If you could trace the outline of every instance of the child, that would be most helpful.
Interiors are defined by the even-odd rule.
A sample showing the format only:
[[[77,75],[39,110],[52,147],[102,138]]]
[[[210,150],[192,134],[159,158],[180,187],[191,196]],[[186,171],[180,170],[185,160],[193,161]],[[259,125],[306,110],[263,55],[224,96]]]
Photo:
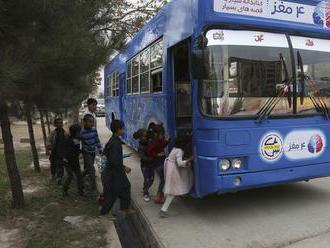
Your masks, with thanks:
[[[163,190],[165,182],[163,166],[165,158],[166,158],[164,150],[168,143],[168,142],[165,138],[165,131],[162,125],[156,125],[154,129],[154,137],[151,143],[148,148],[147,147],[146,154],[147,156],[152,158],[153,160],[153,165],[160,179],[160,183],[158,189],[158,190],[155,201],[156,204],[160,204],[164,203],[165,198],[164,195]]]
[[[96,191],[95,170],[94,165],[96,153],[97,152],[101,153],[102,146],[101,145],[96,128],[94,126],[94,118],[91,114],[87,114],[84,116],[83,123],[83,128],[81,131],[82,148],[83,152],[84,166],[85,169],[82,175],[85,176],[89,174],[91,191],[94,192]]]
[[[123,159],[122,142],[120,138],[124,133],[124,125],[122,121],[118,120],[113,120],[111,124],[111,130],[113,135],[106,145],[103,152],[107,159],[107,165],[104,169],[101,175],[103,187],[104,197],[104,202],[101,209],[100,214],[103,215],[108,214],[110,211],[117,198],[121,199],[120,200],[120,210],[125,213],[129,213],[131,209],[129,209],[131,200],[130,195],[130,188],[131,186],[126,174],[126,173],[130,173],[131,169],[123,165]]]
[[[149,141],[147,135],[147,130],[143,129],[139,129],[138,131],[133,134],[133,138],[137,140],[139,140],[139,144],[138,151],[140,153],[141,161],[140,159],[141,170],[144,178],[143,189],[143,197],[144,201],[149,202],[150,200],[149,192],[149,188],[152,186],[154,179],[154,173],[153,162],[152,158],[151,158],[146,155],[146,151],[150,143],[150,139]]]
[[[78,190],[78,194],[82,196],[84,195],[83,190],[83,185],[82,178],[79,161],[80,147],[80,135],[81,129],[80,125],[76,124],[70,126],[69,131],[70,131],[70,135],[67,140],[66,148],[67,152],[66,157],[66,166],[65,166],[68,176],[63,185],[63,195],[66,196],[68,195],[68,189],[73,177],[73,173],[75,174],[77,181]]]
[[[166,159],[164,164],[165,178],[165,186],[164,191],[166,195],[166,199],[160,211],[160,217],[163,218],[167,217],[167,213],[169,206],[173,200],[175,196],[184,195],[190,192],[193,182],[193,177],[191,167],[192,157],[187,160],[183,160],[184,152],[184,148],[189,141],[190,141],[189,137],[183,136],[185,137],[179,137],[176,139],[174,147],[169,155]]]
[[[94,120],[94,126],[97,130],[97,119],[96,115],[97,105],[98,103],[96,99],[94,98],[89,98],[87,101],[87,107],[84,111],[81,120],[82,126],[82,128],[84,124],[84,120],[83,119],[86,114],[89,114],[93,116]]]
[[[54,121],[55,130],[52,131],[49,136],[47,140],[46,148],[49,153],[50,151],[50,157],[49,157],[51,164],[51,175],[53,180],[57,178],[57,181],[59,185],[61,184],[63,175],[64,175],[64,161],[63,161],[65,153],[65,145],[66,139],[68,136],[63,128],[63,119],[60,117],[56,117]]]

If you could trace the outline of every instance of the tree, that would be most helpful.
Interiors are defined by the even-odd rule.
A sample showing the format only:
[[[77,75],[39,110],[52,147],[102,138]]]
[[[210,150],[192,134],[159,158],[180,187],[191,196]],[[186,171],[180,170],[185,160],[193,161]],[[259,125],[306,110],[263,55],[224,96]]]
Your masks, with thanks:
[[[35,166],[35,170],[39,172],[38,155],[35,145],[31,115],[36,105],[40,109],[44,109],[59,112],[77,105],[97,86],[97,72],[99,67],[107,62],[109,57],[114,51],[123,47],[128,37],[133,35],[137,30],[157,9],[164,1],[140,1],[136,6],[125,0],[43,0],[32,0],[28,1],[18,0],[5,1],[0,0],[0,80],[1,90],[0,94],[1,128],[3,135],[7,167],[13,196],[14,206],[19,207],[23,206],[24,200],[20,178],[16,163],[8,113],[8,103],[16,101],[23,102],[26,113]]]

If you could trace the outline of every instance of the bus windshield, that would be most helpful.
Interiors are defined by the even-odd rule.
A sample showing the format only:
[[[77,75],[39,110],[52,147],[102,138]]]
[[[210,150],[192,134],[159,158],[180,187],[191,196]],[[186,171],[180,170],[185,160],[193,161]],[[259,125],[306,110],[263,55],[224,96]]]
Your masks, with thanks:
[[[294,36],[290,36],[295,56],[300,55],[303,65],[296,65],[297,90],[296,94],[299,98],[296,108],[298,112],[294,113],[292,97],[293,87],[292,63],[290,53],[289,43],[285,35],[265,32],[229,30],[209,30],[206,35],[207,41],[206,56],[208,67],[208,72],[201,81],[200,89],[201,109],[206,116],[217,117],[248,117],[255,118],[264,107],[268,98],[277,97],[276,104],[270,112],[272,116],[287,116],[295,114],[316,114],[318,110],[315,106],[313,98],[323,102],[325,106],[330,106],[329,98],[330,94],[330,41],[327,40]],[[289,85],[284,95],[280,93],[285,85]]]
[[[316,109],[310,96],[320,96],[322,101],[328,106],[330,106],[330,57],[330,41],[328,40],[306,37],[290,36],[295,53],[300,55],[302,64],[297,66],[297,88],[298,96],[300,96],[300,100],[297,105],[297,113],[300,114],[316,113]],[[303,76],[307,79],[302,81]]]
[[[202,110],[205,115],[219,117],[255,116],[269,98],[277,95],[279,90],[292,76],[289,45],[285,35],[262,32],[250,31],[218,30],[212,30],[207,33],[208,44],[207,48],[209,71],[206,78],[201,81],[201,98]],[[287,97],[283,96],[273,110],[271,115],[283,115],[292,113],[292,108],[289,104]]]

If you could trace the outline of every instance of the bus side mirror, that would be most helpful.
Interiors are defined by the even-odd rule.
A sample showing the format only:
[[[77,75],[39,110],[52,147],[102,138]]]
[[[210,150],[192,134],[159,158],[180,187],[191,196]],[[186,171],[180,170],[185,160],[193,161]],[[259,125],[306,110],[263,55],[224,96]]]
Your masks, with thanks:
[[[209,53],[207,50],[203,49],[192,50],[192,74],[193,79],[197,79],[200,80],[208,78],[210,70],[209,59]]]

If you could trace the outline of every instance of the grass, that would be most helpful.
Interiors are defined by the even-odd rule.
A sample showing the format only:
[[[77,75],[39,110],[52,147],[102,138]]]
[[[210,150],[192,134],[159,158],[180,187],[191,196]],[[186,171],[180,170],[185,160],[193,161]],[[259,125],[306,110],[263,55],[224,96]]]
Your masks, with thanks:
[[[106,247],[105,228],[98,217],[98,212],[95,197],[81,197],[77,195],[75,182],[72,183],[69,197],[63,198],[61,187],[50,181],[50,174],[49,169],[42,169],[41,173],[37,174],[30,167],[32,158],[30,152],[26,150],[19,150],[16,155],[24,188],[37,188],[37,191],[25,195],[25,208],[21,210],[14,210],[10,208],[11,195],[9,193],[9,186],[3,153],[0,150],[0,204],[5,203],[0,209],[0,225],[9,228],[17,228],[22,230],[22,238],[27,248],[55,248],[59,247],[63,248],[70,247]],[[84,222],[79,226],[73,225],[64,221],[65,216],[84,216]]]
[[[7,172],[7,166],[6,168],[5,158],[3,150],[0,150],[0,201],[1,205],[5,205],[0,207],[0,217],[4,217],[5,216],[10,205],[10,199],[8,198],[8,194],[10,186],[9,180]],[[20,172],[21,173],[28,173],[29,171],[29,166],[31,162],[32,158],[32,153],[28,150],[21,150],[17,152],[16,159],[17,165]]]

